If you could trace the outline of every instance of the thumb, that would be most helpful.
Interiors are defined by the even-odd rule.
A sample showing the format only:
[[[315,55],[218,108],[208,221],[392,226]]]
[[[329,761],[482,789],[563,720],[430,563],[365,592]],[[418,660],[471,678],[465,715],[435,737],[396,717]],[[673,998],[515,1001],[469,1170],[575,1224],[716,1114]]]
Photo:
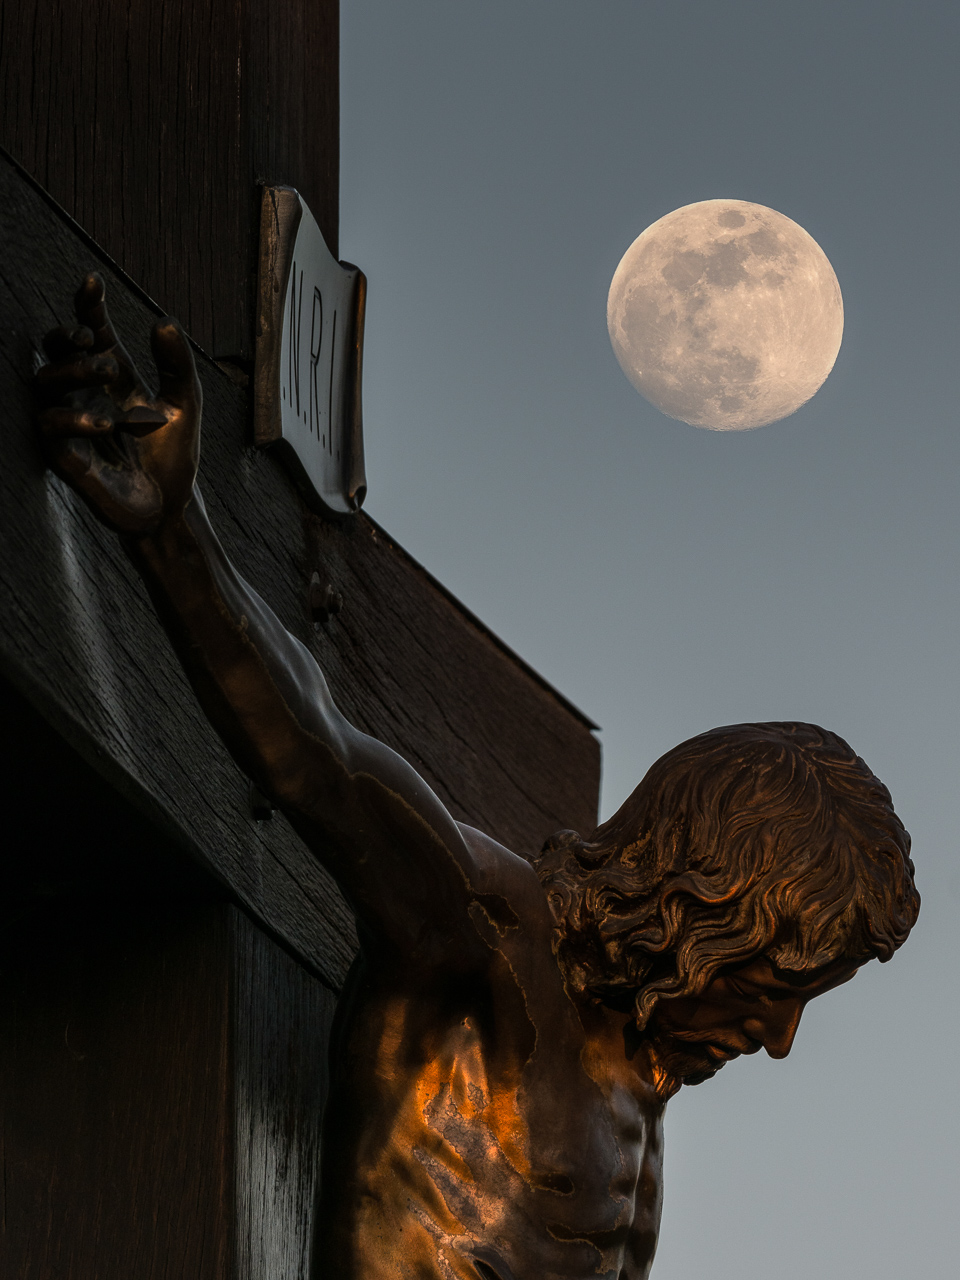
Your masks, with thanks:
[[[180,409],[200,408],[202,395],[193,355],[188,340],[176,320],[168,316],[154,324],[151,335],[151,346],[159,381],[159,397]]]

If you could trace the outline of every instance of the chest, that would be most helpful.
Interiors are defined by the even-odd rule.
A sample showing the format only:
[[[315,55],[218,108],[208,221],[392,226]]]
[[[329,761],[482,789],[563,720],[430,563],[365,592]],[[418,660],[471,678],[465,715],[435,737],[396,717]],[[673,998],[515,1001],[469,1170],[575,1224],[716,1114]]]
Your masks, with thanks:
[[[368,1056],[352,1055],[355,1102],[363,1101],[364,1132],[353,1154],[364,1235],[382,1244],[382,1219],[403,1220],[407,1246],[414,1221],[426,1256],[487,1259],[491,1274],[502,1278],[607,1276],[643,1280],[652,1257],[660,1215],[661,1110],[624,1054],[622,1035],[590,1035],[578,1019],[534,1013],[528,1033],[501,1034],[499,1019],[462,1010],[455,1019],[423,1015],[424,1001],[396,1003],[371,1031]]]
[[[644,1093],[627,1070],[598,1069],[573,1036],[541,1045],[519,1067],[485,1051],[484,1039],[466,1018],[441,1051],[422,1066],[397,1114],[405,1143],[449,1201],[455,1185],[476,1190],[487,1206],[487,1219],[509,1214],[511,1205],[548,1222],[551,1231],[577,1233],[618,1232],[649,1210],[659,1212],[662,1131],[659,1110],[646,1104]]]

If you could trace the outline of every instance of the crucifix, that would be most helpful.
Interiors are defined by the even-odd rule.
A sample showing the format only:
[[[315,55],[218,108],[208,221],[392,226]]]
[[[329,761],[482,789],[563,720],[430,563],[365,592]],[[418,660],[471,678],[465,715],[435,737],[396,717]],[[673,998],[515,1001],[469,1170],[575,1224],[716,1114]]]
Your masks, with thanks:
[[[42,429],[51,465],[123,540],[205,712],[241,768],[285,813],[311,852],[330,871],[357,916],[361,947],[343,995],[332,1057],[314,1274],[365,1280],[515,1280],[545,1276],[647,1280],[659,1230],[663,1109],[682,1084],[699,1085],[744,1052],[788,1055],[806,1002],[851,979],[871,959],[889,960],[914,923],[918,907],[907,836],[881,783],[838,735],[807,724],[738,725],[705,732],[660,759],[617,813],[585,838],[569,828],[553,835],[533,858],[454,818],[410,763],[343,717],[313,656],[291,636],[224,555],[196,484],[203,397],[189,345],[174,321],[160,320],[151,335],[159,391],[148,389],[109,320],[101,277],[92,273],[79,287],[75,328],[55,328],[45,339],[50,362],[37,375]]]
[[[306,1210],[313,1244],[294,1263],[314,1275],[389,1280],[420,1276],[499,1280],[554,1276],[646,1280],[659,1225],[663,1110],[679,1087],[701,1084],[741,1053],[788,1054],[806,1003],[851,978],[870,959],[888,960],[910,931],[918,910],[907,837],[882,784],[836,733],[799,722],[734,725],[708,731],[665,754],[607,823],[559,827],[533,846],[453,810],[413,761],[342,714],[315,651],[285,627],[266,597],[249,585],[222,544],[198,484],[204,392],[191,344],[175,321],[162,317],[152,329],[153,387],[110,318],[103,275],[93,272],[79,285],[75,322],[50,328],[36,382],[45,455],[69,502],[79,499],[114,538],[146,591],[206,718],[260,799],[259,820],[275,810],[340,889],[357,922],[359,949],[345,982],[332,1035],[319,1199]],[[328,486],[301,450],[318,446],[332,457],[334,384],[343,414],[351,378],[330,379],[324,433],[318,392],[286,423],[266,355],[259,363],[261,410],[298,461],[297,484],[328,513],[338,498],[354,510],[362,496],[356,450],[342,429],[337,483]],[[291,254],[279,294],[296,300],[272,329],[291,341],[290,315],[302,320],[302,297]],[[509,731],[490,744],[509,787]],[[308,351],[319,365],[322,289]],[[589,762],[576,783],[580,795],[595,783]],[[84,1061],[83,1039],[71,1041],[68,1021],[64,1044]],[[574,746],[567,757],[575,777],[582,754]]]

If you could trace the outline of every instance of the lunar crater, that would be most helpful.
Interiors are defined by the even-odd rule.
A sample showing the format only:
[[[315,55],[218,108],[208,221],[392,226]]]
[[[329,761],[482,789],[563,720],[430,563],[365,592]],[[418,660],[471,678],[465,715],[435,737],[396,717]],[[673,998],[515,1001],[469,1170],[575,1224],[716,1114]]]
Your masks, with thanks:
[[[683,207],[654,223],[629,247],[614,276],[608,299],[608,329],[618,361],[639,392],[665,413],[690,424],[717,430],[748,430],[790,415],[817,392],[833,366],[841,343],[843,324],[842,296],[833,269],[820,247],[798,224],[772,209],[742,201],[714,200]]]

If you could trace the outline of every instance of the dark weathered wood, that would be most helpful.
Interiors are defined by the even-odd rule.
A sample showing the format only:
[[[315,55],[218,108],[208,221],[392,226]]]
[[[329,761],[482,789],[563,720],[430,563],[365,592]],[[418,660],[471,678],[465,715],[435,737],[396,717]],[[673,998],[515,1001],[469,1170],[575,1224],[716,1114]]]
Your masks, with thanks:
[[[36,344],[42,332],[68,315],[75,282],[97,259],[92,250],[8,162],[0,162],[0,394],[5,412],[0,491],[0,670],[86,759],[145,815],[159,833],[223,883],[240,903],[334,987],[341,982],[354,950],[353,922],[334,886],[282,817],[259,824],[251,817],[248,782],[223,750],[193,698],[148,601],[117,542],[45,468],[34,437],[29,381]],[[231,557],[291,631],[311,647],[329,674],[333,694],[358,726],[381,738],[414,762],[454,814],[521,851],[532,852],[558,826],[590,827],[595,821],[600,751],[587,722],[457,605],[371,521],[363,517],[338,527],[310,518],[282,467],[250,444],[249,397],[209,360],[199,361],[205,399],[202,484],[211,514]],[[148,329],[155,316],[135,293],[107,270],[113,316],[143,368],[149,370]],[[310,574],[323,565],[345,596],[344,611],[319,634],[314,633],[306,605]]]
[[[92,0],[80,5],[64,0],[1,0],[0,15],[0,142],[164,310],[177,314],[202,347],[216,356],[252,358],[259,193],[256,182],[289,183],[304,194],[334,254],[337,246],[339,137],[339,0],[286,3],[267,0]]]
[[[0,1276],[41,1280],[306,1280],[319,1172],[320,1129],[328,1076],[326,1046],[336,996],[225,900],[225,890],[166,844],[161,833],[109,787],[5,681],[0,681],[0,805],[6,831],[0,904],[0,1220]]]
[[[313,1227],[320,1174],[320,1138],[322,1115],[329,1082],[327,1044],[335,1006],[334,993],[308,974],[236,909],[230,913],[234,975],[233,1020],[236,1222],[236,1275],[244,1280],[307,1280],[314,1244]]]
[[[4,1209],[0,1234],[0,1274],[24,1280],[127,1280],[224,1280],[233,1275],[231,1217],[233,1209],[228,1019],[229,957],[220,930],[208,927],[209,907],[183,911],[171,906],[119,911],[117,903],[72,902],[46,903],[3,937],[3,980],[0,984],[0,1094],[3,1106]]]
[[[327,1085],[326,1042],[336,997],[227,903],[126,897],[115,893],[47,898],[8,924],[0,941],[0,1161],[0,1276],[27,1280],[304,1280],[308,1273],[314,1205],[319,1175],[319,1133]]]

